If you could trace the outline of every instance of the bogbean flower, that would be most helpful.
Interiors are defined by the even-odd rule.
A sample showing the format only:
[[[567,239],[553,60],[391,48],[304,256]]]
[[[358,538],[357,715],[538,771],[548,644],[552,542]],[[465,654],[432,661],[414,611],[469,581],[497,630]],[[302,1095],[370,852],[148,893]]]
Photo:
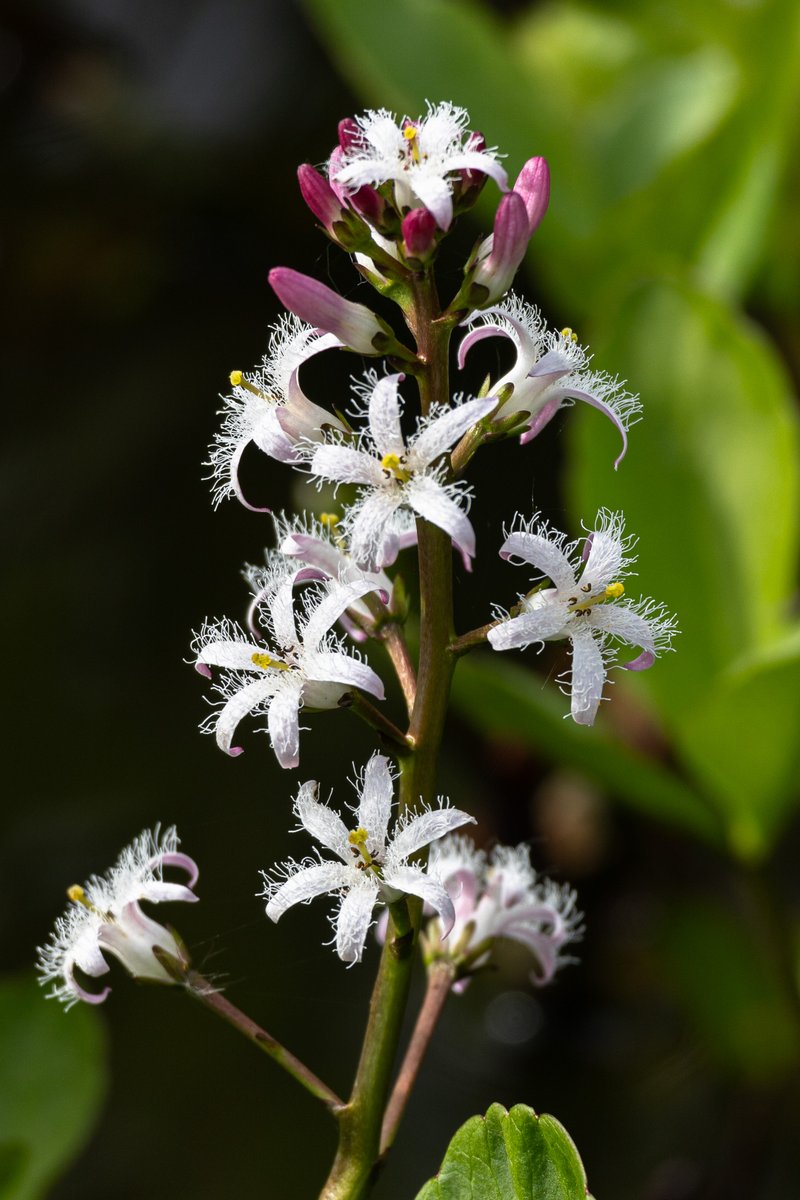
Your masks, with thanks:
[[[250,373],[232,372],[233,392],[225,398],[222,428],[215,436],[209,455],[215,508],[226,496],[235,495],[249,509],[259,512],[244,497],[239,480],[239,466],[243,452],[251,442],[269,456],[283,462],[298,462],[297,443],[322,440],[324,428],[333,428],[346,433],[345,426],[336,416],[310,401],[303,392],[299,382],[299,368],[315,354],[343,344],[334,335],[321,333],[291,314],[280,319],[271,332],[268,349],[260,367]]]
[[[348,583],[364,580],[372,584],[372,589],[385,605],[391,605],[394,584],[381,567],[394,563],[399,550],[416,544],[416,528],[412,525],[397,534],[393,542],[386,542],[386,557],[375,572],[366,572],[357,566],[349,552],[347,541],[341,531],[341,518],[333,514],[323,514],[318,518],[305,515],[291,519],[283,516],[276,521],[278,553],[306,565],[322,577]],[[371,626],[374,619],[367,604],[362,600],[355,600],[339,619],[340,623],[355,640],[362,641],[368,637],[363,628]],[[262,592],[269,567],[247,567],[245,574],[256,597]],[[347,613],[356,615],[356,621]]]
[[[288,861],[263,874],[267,916],[276,923],[289,907],[324,894],[334,894],[341,900],[332,919],[336,951],[341,960],[351,965],[361,959],[376,903],[391,903],[406,895],[420,896],[441,917],[444,937],[455,919],[453,903],[444,885],[408,859],[422,848],[474,819],[465,813],[440,802],[438,807],[400,818],[389,835],[393,795],[393,778],[387,758],[377,753],[372,756],[356,785],[359,798],[357,806],[350,809],[356,820],[352,830],[337,813],[317,800],[318,783],[310,781],[301,786],[294,807],[300,826],[336,857]]]
[[[340,145],[329,163],[329,176],[332,186],[346,192],[356,192],[365,186],[378,187],[389,182],[394,184],[395,206],[399,212],[421,206],[430,212],[441,230],[447,230],[452,222],[454,194],[463,187],[464,173],[474,173],[493,178],[503,192],[508,188],[506,172],[499,162],[496,149],[486,149],[482,139],[468,132],[469,116],[466,110],[446,101],[429,107],[426,116],[413,120],[405,117],[399,120],[387,109],[371,110],[340,127]]]
[[[170,985],[176,981],[155,955],[155,949],[164,952],[186,969],[189,964],[185,949],[175,934],[142,911],[140,901],[155,903],[174,901],[195,902],[198,898],[193,891],[199,872],[193,860],[177,850],[179,842],[174,826],[161,833],[158,826],[153,832],[145,831],[123,850],[114,866],[104,876],[92,876],[83,886],[73,885],[67,894],[72,903],[65,915],[58,918],[50,941],[38,949],[37,967],[41,984],[54,984],[47,996],[61,1000],[67,1009],[80,1000],[93,1004],[103,1003],[111,989],[107,986],[97,993],[86,989],[75,975],[76,968],[85,975],[98,979],[110,970],[106,955],[115,956],[134,978]],[[166,881],[163,876],[165,866],[186,871],[187,884]]]
[[[571,715],[578,724],[591,725],[595,720],[608,670],[615,662],[614,638],[641,648],[641,654],[621,666],[634,671],[650,668],[658,654],[669,649],[676,630],[676,619],[649,597],[634,602],[621,598],[625,590],[623,581],[636,557],[629,554],[633,540],[624,537],[623,515],[600,510],[595,530],[588,535],[579,553],[578,542],[568,542],[565,534],[552,530],[537,514],[527,523],[521,520],[502,545],[500,556],[508,561],[528,563],[553,583],[520,597],[519,614],[502,619],[488,634],[488,640],[496,651],[523,648],[530,644],[561,639],[570,640],[572,656],[571,676],[563,681],[571,694]]]
[[[417,432],[406,442],[401,431],[398,384],[404,377],[400,373],[379,379],[374,371],[369,373],[364,391],[369,427],[352,445],[326,444],[317,447],[310,456],[310,472],[321,480],[362,485],[357,501],[349,507],[343,525],[353,559],[365,570],[374,570],[387,559],[387,548],[396,544],[399,510],[408,509],[444,530],[467,559],[475,554],[475,535],[465,511],[472,492],[460,482],[446,482],[446,465],[439,461],[448,449],[469,429],[496,406],[496,398],[470,400],[443,411],[439,409],[418,424]]]
[[[460,970],[453,990],[463,990],[472,974],[488,963],[496,940],[502,938],[518,942],[531,950],[536,964],[531,978],[538,985],[549,983],[560,966],[573,960],[563,954],[564,947],[580,938],[582,915],[576,911],[576,894],[571,889],[537,877],[526,846],[496,847],[488,858],[466,836],[456,835],[441,840],[431,848],[428,873],[443,884],[453,900],[455,919],[446,941],[442,941],[443,928],[438,917],[430,922],[425,933],[426,954],[429,958],[450,957]]]
[[[619,379],[589,369],[590,355],[578,344],[576,335],[570,328],[557,332],[548,330],[538,309],[512,294],[502,303],[467,320],[470,330],[459,345],[458,364],[463,369],[469,349],[479,340],[496,336],[508,338],[516,349],[516,360],[510,371],[492,386],[490,394],[499,395],[501,389],[513,386],[511,396],[499,407],[495,420],[505,420],[517,413],[528,415],[527,426],[520,438],[522,445],[537,436],[561,407],[580,400],[602,411],[617,428],[622,440],[622,449],[614,464],[618,466],[627,451],[627,431],[642,409],[638,398],[628,393]]]
[[[203,732],[214,733],[219,747],[233,757],[242,753],[242,748],[231,744],[237,726],[245,716],[266,714],[271,745],[282,768],[290,768],[299,765],[299,708],[321,710],[337,708],[344,694],[356,688],[383,700],[385,687],[379,677],[352,649],[350,653],[330,630],[349,606],[375,588],[373,582],[364,578],[344,584],[336,580],[311,585],[302,595],[297,614],[293,589],[299,578],[309,578],[309,572],[288,571],[279,566],[261,590],[256,618],[271,640],[269,645],[228,620],[206,623],[193,642],[196,671],[211,679],[213,666],[224,672],[214,688],[223,703],[201,725]]]

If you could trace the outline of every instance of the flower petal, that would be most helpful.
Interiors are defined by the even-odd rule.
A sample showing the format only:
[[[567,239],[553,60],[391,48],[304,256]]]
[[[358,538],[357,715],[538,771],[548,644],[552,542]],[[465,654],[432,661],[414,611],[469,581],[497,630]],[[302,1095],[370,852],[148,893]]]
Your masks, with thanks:
[[[302,643],[306,651],[314,651],[325,635],[332,627],[346,609],[363,596],[379,589],[373,581],[362,576],[357,579],[347,583],[332,582],[326,585],[327,592],[311,612],[306,621],[302,633]]]
[[[358,883],[353,885],[343,899],[335,920],[336,930],[336,951],[341,960],[349,964],[360,961],[371,922],[373,909],[377,899],[378,885],[376,880],[361,876]]]
[[[580,400],[596,408],[611,420],[620,434],[622,442],[622,448],[614,463],[615,471],[627,452],[628,444],[626,427],[612,406],[591,393],[572,388],[565,388],[562,393],[563,396]]]
[[[294,672],[283,672],[271,701],[268,712],[268,726],[272,747],[281,766],[285,768],[297,767],[299,761],[299,709],[301,705],[302,687],[303,680]]]
[[[561,635],[566,636],[565,626],[568,618],[568,609],[565,601],[553,599],[535,609],[504,621],[490,630],[487,636],[490,644],[497,652],[512,649],[522,649],[530,645]]]
[[[363,786],[358,811],[358,822],[382,848],[385,844],[394,790],[394,783],[388,759],[380,753],[374,753],[368,761],[364,773]]]
[[[328,651],[317,651],[308,657],[304,665],[304,675],[309,682],[324,683],[337,683],[349,688],[355,687],[382,700],[385,694],[383,681],[367,664],[342,652]]]
[[[511,339],[518,345],[511,331],[501,324],[487,323],[471,329],[461,341],[458,349],[457,364],[459,369],[463,370],[468,352],[474,344],[488,337],[501,336]]]
[[[497,401],[494,397],[472,400],[445,411],[426,426],[420,434],[411,441],[409,449],[415,463],[422,467],[427,467],[438,458],[466,432],[496,407]]]
[[[323,894],[336,891],[350,882],[356,870],[340,863],[326,862],[321,864],[300,869],[272,894],[266,906],[266,915],[275,923],[294,904],[307,902]]]
[[[442,807],[425,811],[411,818],[394,835],[387,850],[387,862],[399,863],[423,847],[468,823],[476,823],[475,818],[459,809],[450,807]]]
[[[398,394],[398,384],[406,377],[402,374],[395,374],[379,379],[372,392],[369,403],[369,425],[372,439],[380,456],[391,454],[402,456],[406,450],[400,423],[400,404]]]
[[[253,654],[258,653],[260,649],[257,645],[243,641],[220,640],[212,641],[202,648],[195,661],[195,669],[206,677],[210,677],[209,666],[232,670],[254,670]]]
[[[348,839],[348,830],[340,816],[327,805],[321,803],[316,799],[318,784],[314,781],[309,781],[301,786],[294,805],[296,813],[304,828],[321,844],[338,855],[348,866],[352,860]]]
[[[632,645],[641,647],[645,654],[633,661],[637,664],[641,658],[645,657],[650,660],[637,667],[628,662],[628,669],[640,670],[649,667],[655,659],[657,652],[653,628],[647,619],[624,604],[613,604],[608,603],[595,606],[590,613],[590,621],[593,627],[608,633],[627,642]]]
[[[510,534],[499,551],[500,557],[506,561],[520,559],[530,564],[553,582],[559,591],[572,592],[577,586],[576,577],[568,556],[559,544],[548,538],[538,534],[521,530]]]
[[[592,632],[591,627],[586,626],[570,633],[572,644],[571,698],[571,714],[576,723],[583,725],[593,725],[601,698],[606,675],[606,669],[602,651]]]
[[[385,557],[385,548],[388,544],[394,550],[393,532],[390,525],[397,510],[403,503],[404,495],[399,487],[381,488],[368,495],[350,510],[348,518],[348,530],[351,556],[355,562],[365,570],[374,571],[378,570]]]
[[[324,479],[346,483],[370,484],[379,488],[385,480],[384,473],[375,457],[365,451],[346,446],[324,445],[316,449],[310,461],[310,473]]]
[[[450,184],[437,173],[433,171],[429,172],[417,170],[408,181],[414,194],[424,207],[430,211],[440,229],[446,231],[452,222],[453,208]]]
[[[419,896],[439,914],[443,927],[442,937],[446,937],[450,932],[455,921],[455,908],[449,893],[440,881],[432,877],[420,868],[413,865],[402,865],[395,868],[387,869],[384,873],[384,878],[387,885],[396,890],[408,894]]]
[[[446,532],[461,552],[471,558],[475,553],[475,534],[469,519],[460,507],[447,493],[445,487],[430,476],[418,475],[413,477],[405,487],[405,497],[409,505],[421,516]]]
[[[218,746],[229,755],[237,756],[243,752],[241,747],[231,747],[231,740],[240,721],[260,705],[271,698],[280,684],[279,674],[276,672],[244,686],[230,697],[220,711],[215,728],[215,735]]]

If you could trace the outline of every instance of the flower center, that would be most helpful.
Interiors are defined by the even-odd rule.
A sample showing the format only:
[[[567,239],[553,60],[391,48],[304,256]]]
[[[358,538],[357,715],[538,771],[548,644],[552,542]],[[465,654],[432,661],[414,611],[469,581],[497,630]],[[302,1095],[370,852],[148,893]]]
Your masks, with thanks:
[[[408,154],[414,163],[420,163],[420,156],[418,130],[416,126],[412,124],[407,124],[403,130],[403,136],[407,143]]]
[[[348,842],[358,860],[355,864],[359,870],[370,870],[380,877],[380,870],[378,862],[370,853],[367,847],[367,843],[369,835],[365,828],[360,827],[348,834]]]
[[[283,662],[270,656],[269,654],[256,652],[252,654],[251,659],[255,666],[259,667],[266,670],[271,668],[282,671],[289,670],[289,664]]]
[[[71,886],[67,890],[67,898],[73,902],[79,904],[106,920],[110,918],[105,914],[90,900],[82,886],[76,884]]]
[[[345,547],[345,541],[341,534],[336,532],[341,522],[341,517],[333,513],[322,512],[318,518],[320,523],[328,532],[334,545],[342,551]]]
[[[269,395],[246,379],[243,373],[239,370],[235,370],[230,373],[229,379],[232,387],[240,387],[264,400],[268,401],[271,399]]]
[[[574,330],[570,327],[565,327],[560,332],[560,336],[573,343],[578,343],[578,337]]]
[[[403,457],[393,453],[388,453],[383,456],[381,460],[381,466],[388,477],[392,477],[401,482],[406,482],[411,479],[412,474],[405,465],[405,460]]]
[[[579,603],[577,597],[570,597],[569,603],[572,607],[572,611],[579,613],[586,613],[594,606],[607,600],[615,600],[621,597],[624,593],[624,585],[619,581],[614,581],[606,586],[604,590],[597,595]],[[590,588],[591,585],[583,585],[584,589]]]

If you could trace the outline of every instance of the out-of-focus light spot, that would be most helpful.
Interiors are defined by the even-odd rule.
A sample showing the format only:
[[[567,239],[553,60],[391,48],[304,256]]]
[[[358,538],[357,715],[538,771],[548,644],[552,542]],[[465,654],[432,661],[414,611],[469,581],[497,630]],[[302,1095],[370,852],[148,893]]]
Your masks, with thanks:
[[[537,1000],[529,994],[521,991],[506,991],[495,997],[487,1007],[484,1020],[487,1034],[493,1041],[510,1046],[520,1046],[532,1041],[538,1033],[543,1023],[543,1016],[541,1007]]]

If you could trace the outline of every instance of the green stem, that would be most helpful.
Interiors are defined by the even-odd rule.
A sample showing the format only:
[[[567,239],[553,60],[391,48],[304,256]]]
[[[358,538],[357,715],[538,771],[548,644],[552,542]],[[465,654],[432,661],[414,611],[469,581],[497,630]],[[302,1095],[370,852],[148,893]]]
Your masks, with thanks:
[[[336,1114],[344,1108],[344,1101],[316,1076],[306,1065],[255,1022],[235,1006],[206,979],[196,972],[190,970],[183,977],[183,986],[189,995],[240,1032],[259,1049],[270,1057],[316,1098],[321,1100],[332,1113]]]
[[[374,705],[357,690],[350,693],[346,693],[340,702],[340,707],[348,708],[378,732],[398,757],[408,753],[411,745],[409,738]]]

